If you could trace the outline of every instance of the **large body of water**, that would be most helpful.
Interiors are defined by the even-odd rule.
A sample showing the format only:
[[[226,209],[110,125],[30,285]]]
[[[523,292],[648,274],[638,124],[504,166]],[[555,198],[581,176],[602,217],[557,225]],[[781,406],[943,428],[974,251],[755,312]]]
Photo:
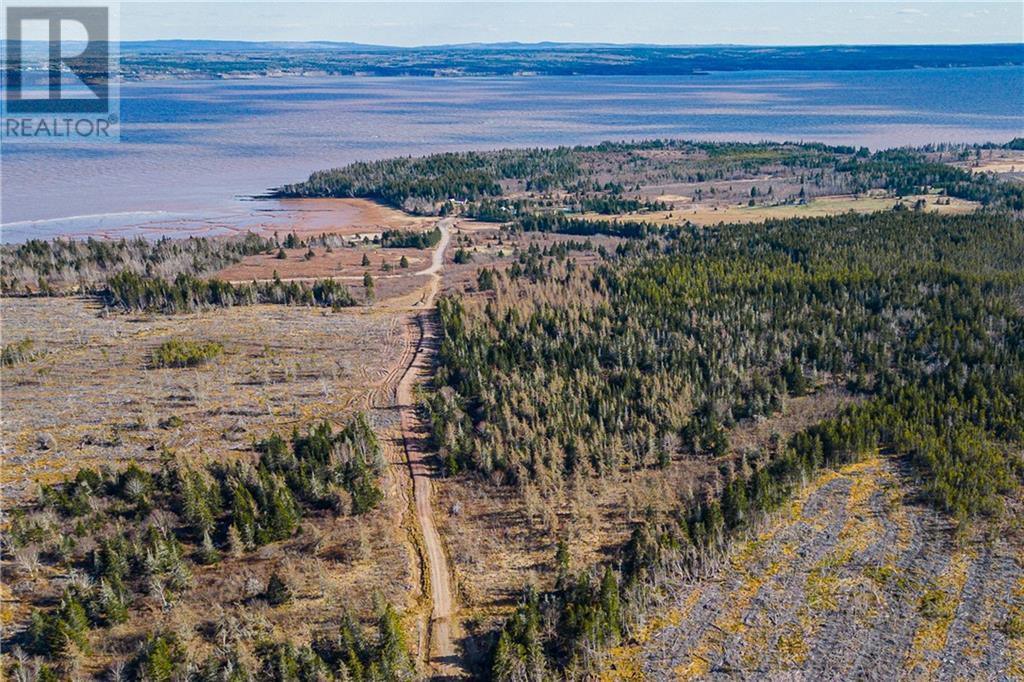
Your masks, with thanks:
[[[227,81],[162,81],[125,84],[121,90],[122,135],[120,144],[69,146],[57,144],[6,145],[3,150],[1,215],[4,241],[127,228],[147,221],[227,219],[254,211],[254,203],[244,198],[278,185],[303,179],[313,170],[392,155],[511,146],[543,146],[658,137],[697,139],[819,141],[879,148],[940,142],[1003,142],[1024,134],[1024,67],[852,72],[742,72],[680,77],[571,77],[440,79],[420,78],[294,78]]]

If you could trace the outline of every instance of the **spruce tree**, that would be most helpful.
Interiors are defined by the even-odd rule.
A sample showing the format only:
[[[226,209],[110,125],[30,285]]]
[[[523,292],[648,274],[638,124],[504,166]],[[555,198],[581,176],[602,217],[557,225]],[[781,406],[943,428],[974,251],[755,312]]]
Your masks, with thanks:
[[[405,633],[397,613],[390,604],[386,604],[378,618],[378,642],[377,646],[379,669],[384,679],[395,680],[409,680],[413,678],[414,669],[411,656],[408,647]]]
[[[290,602],[293,596],[291,589],[280,575],[275,570],[270,577],[264,595],[265,598],[270,605],[275,606],[281,605]]]
[[[221,560],[220,553],[215,547],[208,531],[203,534],[202,544],[197,557],[200,563],[206,565],[214,564]]]

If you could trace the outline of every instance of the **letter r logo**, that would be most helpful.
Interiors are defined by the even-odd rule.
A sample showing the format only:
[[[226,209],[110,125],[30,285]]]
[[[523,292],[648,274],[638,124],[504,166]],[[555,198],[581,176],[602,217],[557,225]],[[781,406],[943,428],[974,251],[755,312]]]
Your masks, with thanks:
[[[77,7],[31,6],[27,7],[6,7],[6,45],[4,102],[6,113],[13,114],[70,113],[107,113],[109,104],[110,72],[110,43],[108,7]],[[23,39],[23,25],[27,22],[45,23],[48,28],[47,51],[48,90],[47,97],[30,99],[23,96],[26,43]],[[84,48],[79,51],[65,48],[72,48],[61,39],[63,22],[74,22],[84,28],[87,37]],[[92,93],[93,97],[71,97],[62,92],[64,66],[73,72]]]

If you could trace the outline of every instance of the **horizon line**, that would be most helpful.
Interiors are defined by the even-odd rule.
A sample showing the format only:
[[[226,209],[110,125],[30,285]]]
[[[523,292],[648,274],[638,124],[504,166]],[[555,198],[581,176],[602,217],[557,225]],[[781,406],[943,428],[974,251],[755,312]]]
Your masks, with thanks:
[[[533,42],[511,41],[471,41],[459,43],[430,43],[409,46],[324,39],[298,40],[262,40],[223,38],[146,38],[142,39],[110,41],[122,45],[133,45],[159,43],[194,43],[219,44],[238,43],[248,45],[312,46],[317,45],[352,46],[383,49],[410,50],[475,47],[480,48],[498,48],[507,46],[530,47],[557,46],[613,49],[628,48],[666,48],[681,49],[704,48],[773,48],[777,49],[800,48],[859,48],[874,47],[889,48],[912,47],[1024,47],[1024,39],[1017,42],[996,41],[992,42],[939,43],[932,42],[910,43],[808,43],[790,44],[768,43],[649,43],[637,42],[621,43],[598,41],[541,41]],[[49,44],[49,40],[20,40],[21,44]],[[84,43],[88,41],[76,40],[59,41],[66,44]],[[15,41],[0,38],[0,45]]]

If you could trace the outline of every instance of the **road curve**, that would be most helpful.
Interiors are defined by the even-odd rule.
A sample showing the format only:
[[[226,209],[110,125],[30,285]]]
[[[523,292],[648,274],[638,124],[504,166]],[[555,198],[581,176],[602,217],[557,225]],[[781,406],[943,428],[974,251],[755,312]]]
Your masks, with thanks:
[[[441,278],[440,274],[444,264],[444,255],[451,239],[451,228],[453,224],[453,219],[449,218],[439,222],[438,226],[442,234],[441,239],[432,256],[432,264],[427,268],[416,273],[416,275],[431,275],[431,280],[427,290],[423,297],[414,307],[423,308],[430,308],[440,288]]]
[[[430,275],[439,274],[444,264],[444,256],[451,239],[451,229],[454,223],[454,219],[450,218],[445,218],[438,222],[437,226],[441,232],[441,239],[438,245],[433,252],[431,266],[414,274],[418,275]]]

